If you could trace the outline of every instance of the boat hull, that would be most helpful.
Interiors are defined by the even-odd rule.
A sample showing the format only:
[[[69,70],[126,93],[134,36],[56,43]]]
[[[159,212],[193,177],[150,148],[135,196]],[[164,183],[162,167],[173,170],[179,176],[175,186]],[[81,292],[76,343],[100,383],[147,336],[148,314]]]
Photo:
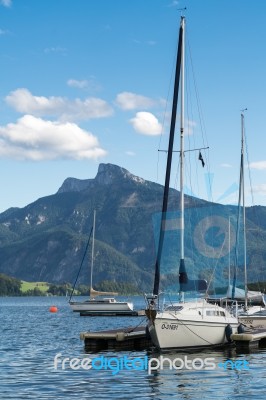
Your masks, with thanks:
[[[132,312],[133,310],[133,303],[127,302],[121,302],[115,301],[115,302],[91,300],[92,301],[78,302],[74,302],[74,301],[69,303],[71,308],[74,312],[78,312],[103,313],[121,313]]]
[[[156,315],[151,316],[148,324],[148,328],[152,341],[157,348],[162,349],[175,349],[211,347],[223,345],[231,341],[229,336],[233,333],[237,333],[239,323],[237,319],[225,310],[220,307],[208,304],[203,302],[202,304],[190,303],[185,304],[180,303],[178,307],[179,311],[175,312],[166,310],[161,312],[156,311]]]
[[[266,328],[266,314],[262,315],[243,315],[238,317],[239,322],[245,326],[247,327],[254,328]]]

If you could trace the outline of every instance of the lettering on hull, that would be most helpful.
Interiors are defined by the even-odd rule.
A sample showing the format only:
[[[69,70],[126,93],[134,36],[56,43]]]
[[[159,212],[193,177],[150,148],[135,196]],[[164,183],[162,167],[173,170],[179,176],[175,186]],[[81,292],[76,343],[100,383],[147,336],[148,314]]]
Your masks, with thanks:
[[[161,329],[173,330],[177,330],[178,328],[178,324],[168,323],[164,323],[161,325]]]

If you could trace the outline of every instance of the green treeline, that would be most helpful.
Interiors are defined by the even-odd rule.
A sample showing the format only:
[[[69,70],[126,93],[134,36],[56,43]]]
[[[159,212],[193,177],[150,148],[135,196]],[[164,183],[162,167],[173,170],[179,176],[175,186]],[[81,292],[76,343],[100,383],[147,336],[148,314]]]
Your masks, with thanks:
[[[8,276],[4,274],[0,274],[0,296],[69,296],[72,292],[72,287],[69,283],[59,284],[55,284],[37,283],[29,282],[27,283],[15,278]],[[140,294],[139,290],[133,285],[128,283],[107,281],[107,280],[95,285],[94,289],[100,291],[112,292],[116,292],[120,295],[129,295]],[[79,285],[74,292],[75,295],[89,296],[89,287],[85,285]]]
[[[20,289],[21,285],[21,281],[17,279],[9,277],[3,274],[0,274],[0,296],[19,296],[21,295],[21,291]]]
[[[65,295],[72,290],[70,284],[57,285],[49,284],[46,285],[38,283],[28,283],[28,289],[23,289],[23,283],[21,280],[8,276],[4,274],[0,274],[0,296],[40,296],[59,295],[57,296]]]
[[[21,280],[0,273],[0,296],[69,296],[72,292],[72,286],[68,283],[60,284],[32,283],[34,282],[28,283],[24,282],[24,288]],[[120,295],[132,295],[141,294],[139,290],[135,285],[125,282],[117,282],[105,280],[95,285],[94,289],[98,291],[112,292],[116,292]],[[248,284],[248,289],[257,291],[266,292],[266,282],[260,282],[258,283],[254,283]],[[85,285],[81,285],[75,288],[74,294],[78,295],[89,296],[89,287]],[[223,293],[224,293],[226,288],[224,288]]]

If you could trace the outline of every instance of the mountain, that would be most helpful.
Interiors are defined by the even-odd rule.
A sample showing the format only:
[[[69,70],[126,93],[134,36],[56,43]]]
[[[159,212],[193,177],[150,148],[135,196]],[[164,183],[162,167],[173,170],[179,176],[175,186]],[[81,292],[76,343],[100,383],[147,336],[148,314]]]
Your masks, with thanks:
[[[161,209],[163,193],[163,186],[133,175],[125,169],[111,164],[100,164],[96,177],[92,179],[81,180],[73,178],[66,179],[56,194],[41,198],[23,208],[11,208],[0,214],[0,272],[26,281],[45,281],[53,283],[74,282],[82,261],[92,226],[93,210],[97,210],[95,237],[95,256],[94,279],[95,284],[105,280],[131,283],[143,290],[151,290],[155,260],[154,217]],[[266,207],[252,207],[247,209],[248,245],[252,267],[256,269],[257,275],[262,281],[266,256],[265,242],[266,234]],[[207,209],[211,203],[186,195],[185,200],[187,208]],[[80,283],[88,284],[89,280],[90,248],[81,269]],[[176,210],[179,199],[179,192],[171,188],[169,200],[169,210]],[[212,208],[218,206],[223,216],[234,213],[236,207],[211,204]],[[167,255],[172,260],[172,247],[178,247],[175,242]],[[189,263],[193,256],[192,249],[188,253]],[[251,275],[254,279],[254,269]],[[188,229],[192,230],[192,224]]]

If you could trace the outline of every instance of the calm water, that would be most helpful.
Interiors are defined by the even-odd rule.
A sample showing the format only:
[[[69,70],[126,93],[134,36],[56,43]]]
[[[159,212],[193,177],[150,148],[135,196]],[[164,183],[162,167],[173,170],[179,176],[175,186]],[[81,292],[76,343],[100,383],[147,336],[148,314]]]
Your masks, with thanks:
[[[123,357],[144,359],[145,356],[158,358],[160,354],[143,352],[104,352],[89,354],[84,353],[83,341],[79,339],[79,332],[127,326],[133,326],[144,323],[145,319],[141,317],[81,317],[71,311],[67,303],[67,298],[0,298],[1,310],[0,374],[0,400],[13,399],[82,399],[197,399],[201,398],[208,399],[265,399],[266,395],[266,348],[246,354],[237,354],[233,349],[219,352],[215,351],[209,351],[187,354],[188,359],[211,357],[215,359],[216,368],[212,370],[194,370],[182,369],[178,370],[166,368],[148,374],[147,370],[130,370],[124,369],[115,374],[109,369],[72,370],[68,365],[65,370],[54,368],[54,358],[57,353],[61,353],[63,358],[68,357],[81,359],[85,357]],[[218,368],[218,363],[222,363],[229,359],[234,360],[246,360],[249,364],[249,369],[238,370]],[[170,353],[166,356],[171,360],[178,358],[184,358],[185,354]],[[48,308],[55,304],[58,308],[58,313],[54,314],[50,313]],[[141,308],[142,298],[133,299],[135,304]]]

